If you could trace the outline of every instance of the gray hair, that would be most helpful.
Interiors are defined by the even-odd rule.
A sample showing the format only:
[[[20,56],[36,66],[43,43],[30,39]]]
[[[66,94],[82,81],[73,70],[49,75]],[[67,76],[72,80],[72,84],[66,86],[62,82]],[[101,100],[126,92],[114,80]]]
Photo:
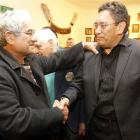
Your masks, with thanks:
[[[53,45],[53,52],[59,51],[57,50],[58,48],[58,39],[56,33],[50,28],[44,28],[42,29],[41,29],[37,31],[35,31],[33,38],[34,40],[38,40],[36,41],[40,43],[43,42],[49,42],[47,41],[52,40],[55,45],[54,47]]]
[[[23,10],[15,10],[11,11],[7,11],[0,16],[0,46],[5,46],[7,43],[5,39],[4,33],[7,31],[9,31],[16,35],[17,36],[24,28],[29,26],[30,24],[31,26],[32,21],[31,17],[27,11]]]
[[[125,33],[127,32],[129,24],[129,17],[127,9],[124,4],[121,3],[117,1],[109,1],[111,2],[107,2],[99,7],[98,12],[99,13],[105,10],[110,11],[111,14],[116,23],[117,24],[123,21],[126,22],[126,26],[124,32]]]

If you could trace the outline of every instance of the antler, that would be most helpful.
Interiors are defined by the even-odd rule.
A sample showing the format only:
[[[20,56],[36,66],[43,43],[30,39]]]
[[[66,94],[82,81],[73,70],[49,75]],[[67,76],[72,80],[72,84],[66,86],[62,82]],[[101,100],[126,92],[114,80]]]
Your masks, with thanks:
[[[52,21],[52,17],[49,9],[47,5],[43,3],[41,3],[41,8],[43,12],[49,23],[53,22]]]
[[[77,17],[77,13],[74,13],[72,20],[70,23],[71,26],[73,26],[75,22]]]
[[[69,34],[71,31],[71,26],[73,26],[75,21],[77,17],[77,13],[74,13],[72,20],[70,23],[70,27],[66,28],[63,28],[59,27],[53,23],[51,14],[49,9],[47,5],[43,3],[41,3],[41,8],[46,18],[50,24],[51,28],[58,33],[63,34]]]

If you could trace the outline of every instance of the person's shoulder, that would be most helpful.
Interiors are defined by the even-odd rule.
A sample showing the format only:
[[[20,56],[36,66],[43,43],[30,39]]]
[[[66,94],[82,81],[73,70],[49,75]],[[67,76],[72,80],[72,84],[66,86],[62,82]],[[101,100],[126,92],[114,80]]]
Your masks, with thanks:
[[[140,40],[134,39],[129,38],[129,42],[128,49],[131,50],[132,54],[132,56],[136,57],[139,56],[140,56]]]
[[[129,44],[133,46],[133,45],[136,46],[140,46],[140,40],[136,39],[134,39],[128,38]]]
[[[85,59],[92,58],[90,57],[95,57],[96,55],[96,54],[90,51],[86,50],[85,53]]]

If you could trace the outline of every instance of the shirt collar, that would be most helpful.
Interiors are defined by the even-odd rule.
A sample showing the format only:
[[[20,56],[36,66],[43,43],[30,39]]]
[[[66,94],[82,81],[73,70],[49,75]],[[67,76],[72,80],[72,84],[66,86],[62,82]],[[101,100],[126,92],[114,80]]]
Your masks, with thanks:
[[[124,36],[121,40],[116,47],[119,46],[123,47],[127,47],[131,45],[131,40],[126,36]],[[100,54],[104,54],[104,49],[98,46],[98,50]]]
[[[18,60],[14,59],[12,55],[2,47],[0,47],[0,55],[1,59],[3,59],[12,69],[16,69],[21,67],[21,65],[16,61]]]

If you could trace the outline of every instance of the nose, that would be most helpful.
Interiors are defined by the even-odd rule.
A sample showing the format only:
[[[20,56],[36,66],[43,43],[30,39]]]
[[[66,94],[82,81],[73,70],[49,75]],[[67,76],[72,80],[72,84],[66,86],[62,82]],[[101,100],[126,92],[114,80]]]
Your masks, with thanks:
[[[32,44],[35,45],[37,41],[37,39],[32,38],[31,41]]]
[[[37,37],[36,39],[33,35],[32,40],[32,42],[36,43],[37,41]]]
[[[95,34],[100,34],[102,31],[101,26],[98,25],[96,29],[95,27]]]

